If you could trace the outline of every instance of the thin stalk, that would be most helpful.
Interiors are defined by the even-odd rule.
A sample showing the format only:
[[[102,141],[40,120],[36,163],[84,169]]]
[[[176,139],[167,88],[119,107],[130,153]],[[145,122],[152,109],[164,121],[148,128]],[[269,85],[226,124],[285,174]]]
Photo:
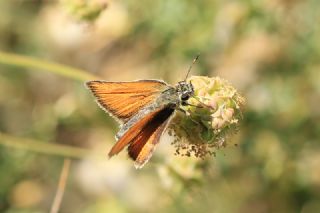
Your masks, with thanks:
[[[44,61],[36,58],[16,54],[8,53],[0,51],[0,63],[4,64],[9,65],[26,68],[39,71],[46,71],[50,72],[67,77],[71,78],[75,80],[83,81],[99,79],[100,78],[87,72],[83,70],[74,68],[67,66],[51,62]]]
[[[28,151],[32,151],[44,154],[59,156],[77,159],[82,159],[88,157],[104,159],[107,159],[106,154],[101,152],[94,152],[94,151],[81,148],[68,146],[55,143],[50,143],[38,141],[31,139],[20,138],[6,134],[0,132],[0,145],[13,148],[26,150]]]
[[[71,162],[71,160],[67,158],[63,160],[64,161],[60,176],[56,194],[51,208],[50,213],[58,213],[60,209],[64,192],[66,187],[67,181],[69,174]]]

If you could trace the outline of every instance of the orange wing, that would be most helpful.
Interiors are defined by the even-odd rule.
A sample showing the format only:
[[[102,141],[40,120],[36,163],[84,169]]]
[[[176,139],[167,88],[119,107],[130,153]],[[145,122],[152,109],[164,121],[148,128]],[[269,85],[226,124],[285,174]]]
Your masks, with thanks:
[[[117,82],[95,81],[90,81],[86,83],[88,87],[92,92],[97,99],[97,101],[101,107],[109,113],[122,121],[125,121],[140,110],[141,108],[145,106],[151,102],[164,90],[169,86],[165,82],[156,80],[139,80],[141,81],[123,82]]]

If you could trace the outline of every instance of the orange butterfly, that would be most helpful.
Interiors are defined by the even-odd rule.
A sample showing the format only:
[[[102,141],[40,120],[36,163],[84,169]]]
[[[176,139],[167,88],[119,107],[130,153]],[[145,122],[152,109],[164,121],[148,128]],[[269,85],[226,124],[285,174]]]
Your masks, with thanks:
[[[122,124],[119,131],[116,136],[117,142],[112,148],[109,153],[109,158],[117,154],[127,146],[129,155],[135,162],[136,168],[141,168],[149,160],[153,153],[155,146],[159,141],[162,134],[166,128],[173,113],[177,109],[182,105],[187,104],[187,100],[192,96],[194,92],[192,84],[185,81],[181,81],[174,87],[169,85],[163,81],[157,80],[137,80],[139,81],[123,82],[93,81],[86,82],[86,84],[96,98],[99,105],[107,112],[118,120]],[[187,72],[190,72],[192,65]],[[193,63],[199,58],[194,59]]]

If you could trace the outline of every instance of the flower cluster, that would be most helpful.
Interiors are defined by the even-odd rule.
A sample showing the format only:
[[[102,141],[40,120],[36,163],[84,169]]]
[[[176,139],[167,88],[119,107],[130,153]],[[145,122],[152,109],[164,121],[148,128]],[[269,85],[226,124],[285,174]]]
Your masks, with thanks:
[[[169,127],[169,134],[175,137],[172,143],[176,148],[176,154],[187,156],[193,155],[197,157],[203,158],[207,155],[214,155],[216,149],[226,146],[226,142],[227,136],[235,132],[236,132],[239,122],[242,117],[241,111],[245,101],[243,97],[227,81],[218,77],[211,78],[200,76],[192,76],[187,81],[192,83],[194,90],[194,96],[189,99],[187,106],[181,106],[181,109],[186,112],[185,114],[178,112],[172,120],[171,124]]]
[[[82,21],[93,21],[97,18],[98,18],[101,13],[106,9],[107,5],[106,1],[104,0],[97,1],[97,0],[92,1],[80,0],[62,0],[62,5],[66,8],[70,15],[75,18]]]

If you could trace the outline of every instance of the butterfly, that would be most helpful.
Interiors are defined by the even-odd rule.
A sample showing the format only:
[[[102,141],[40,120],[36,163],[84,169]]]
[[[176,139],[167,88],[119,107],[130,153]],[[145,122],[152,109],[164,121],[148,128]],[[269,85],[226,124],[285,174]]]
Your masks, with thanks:
[[[161,80],[141,80],[126,82],[112,82],[100,80],[95,80],[86,82],[87,87],[94,95],[99,106],[118,121],[121,125],[116,137],[117,141],[108,154],[111,157],[117,154],[127,146],[129,157],[133,160],[136,168],[142,168],[148,161],[151,157],[157,144],[159,143],[161,136],[166,129],[172,117],[176,110],[182,110],[180,107],[188,104],[187,101],[194,93],[194,89],[191,82],[186,82],[186,76],[185,80],[178,82],[174,87]],[[197,55],[189,69],[187,75],[188,76],[192,66],[199,57]]]

